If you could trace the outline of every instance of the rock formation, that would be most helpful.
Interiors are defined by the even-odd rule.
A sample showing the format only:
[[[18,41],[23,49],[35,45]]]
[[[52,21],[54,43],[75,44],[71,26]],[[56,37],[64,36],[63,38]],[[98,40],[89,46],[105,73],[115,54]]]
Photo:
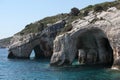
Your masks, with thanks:
[[[49,26],[43,30],[42,31],[42,32],[35,34],[32,33],[30,34],[20,36],[22,35],[14,35],[11,41],[11,45],[9,47],[9,53],[8,58],[29,58],[32,51],[33,49],[35,53],[35,57],[38,58],[42,58],[47,57],[45,58],[49,57],[48,58],[52,55],[53,46],[52,48],[53,44],[53,41],[55,38],[58,32],[63,28],[64,28],[65,24],[65,21],[58,21],[60,22],[56,22],[56,23]]]
[[[54,43],[53,54],[51,60],[51,65],[62,65],[67,63],[68,64],[72,64],[73,61],[76,55],[78,55],[79,62],[83,64],[97,64],[112,65],[119,68],[120,61],[119,52],[120,45],[119,41],[120,29],[119,30],[120,22],[120,10],[118,10],[114,7],[110,7],[107,11],[97,12],[99,13],[94,13],[93,11],[89,12],[88,16],[87,16],[82,19],[74,20],[76,21],[72,22],[73,29],[71,31],[67,32],[64,34],[57,36],[55,40],[54,39]]]
[[[35,34],[33,33],[21,36],[22,35],[14,35],[11,41],[11,45],[9,47],[9,53],[8,58],[29,58],[32,51],[33,49],[35,52],[35,57],[38,58],[51,57],[51,59],[50,64],[53,65],[59,66],[64,65],[71,65],[76,56],[78,56],[78,60],[80,64],[90,64],[94,65],[96,64],[107,65],[119,68],[120,69],[120,23],[120,10],[114,7],[112,7],[105,11],[96,12],[92,11],[88,12],[87,15],[81,18],[75,20],[71,23],[73,28],[69,31],[61,34],[56,37],[57,33],[59,33],[61,29],[63,29],[65,25],[65,21],[61,21],[51,25],[48,25],[48,27],[44,29],[40,32]],[[66,22],[71,20],[67,20],[68,19],[67,17]]]
[[[54,53],[51,59],[51,65],[61,65],[66,64],[67,61],[67,64],[71,64],[75,57],[76,57],[76,52],[79,56],[78,55],[79,59],[79,62],[85,64],[101,64],[108,65],[108,64],[112,65],[113,63],[113,52],[106,35],[105,34],[101,29],[97,28],[93,25],[89,25],[91,26],[88,26],[88,28],[81,29],[77,29],[79,30],[74,32],[70,33],[72,32],[63,35],[56,38],[54,42],[55,46],[54,44],[54,51],[53,51]]]

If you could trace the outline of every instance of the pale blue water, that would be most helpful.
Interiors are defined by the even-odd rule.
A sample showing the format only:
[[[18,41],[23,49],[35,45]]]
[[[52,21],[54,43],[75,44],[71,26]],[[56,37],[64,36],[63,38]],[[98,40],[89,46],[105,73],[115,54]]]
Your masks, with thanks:
[[[49,64],[49,60],[27,60],[11,59],[12,60],[8,59],[7,58],[7,50],[3,49],[0,49],[0,80],[120,80],[120,71],[117,71],[109,69],[94,68],[84,67],[77,66],[61,67],[50,67]]]

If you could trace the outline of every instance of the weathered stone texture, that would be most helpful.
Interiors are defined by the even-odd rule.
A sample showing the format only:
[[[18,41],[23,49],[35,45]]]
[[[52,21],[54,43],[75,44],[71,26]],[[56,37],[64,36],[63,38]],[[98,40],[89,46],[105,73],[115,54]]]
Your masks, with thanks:
[[[9,47],[9,53],[8,58],[29,58],[32,51],[33,49],[35,53],[35,57],[38,58],[47,57],[45,58],[50,58],[51,54],[52,56],[53,48],[53,41],[55,38],[57,34],[57,32],[59,32],[63,27],[64,29],[65,23],[65,21],[60,21],[56,22],[56,23],[49,26],[40,32],[35,34],[31,33],[26,35],[14,35],[11,41],[11,45]],[[13,57],[9,55],[11,55],[12,53]]]
[[[52,55],[50,64],[53,65],[58,65],[58,66],[66,64],[72,64],[73,61],[78,54],[78,60],[80,64],[97,64],[112,65],[113,63],[113,67],[116,67],[120,69],[120,10],[116,9],[115,7],[111,7],[106,11],[96,12],[96,13],[93,11],[89,12],[88,15],[87,15],[81,19],[78,19],[74,21],[71,23],[73,27],[71,31],[64,33],[56,37],[57,33],[65,26],[65,22],[63,21],[58,22],[50,25],[41,32],[36,34],[30,34],[22,36],[18,35],[15,35],[12,40],[11,42],[11,46],[9,48],[10,55],[7,57],[9,57],[28,58],[30,55],[32,50],[34,50],[38,56],[36,57],[41,57],[39,56],[45,57],[49,57]],[[39,53],[44,53],[42,54],[37,54]],[[53,56],[52,54],[53,52]]]
[[[118,10],[114,7],[113,7],[111,8],[110,8],[106,11],[99,12],[97,13],[92,12],[94,11],[89,12],[88,16],[84,17],[84,19],[79,19],[75,21],[72,22],[73,29],[70,31],[66,33],[56,37],[56,38],[54,41],[54,47],[53,54],[51,60],[51,64],[54,65],[63,65],[66,60],[71,64],[74,59],[76,55],[76,52],[79,56],[79,62],[82,63],[90,64],[93,63],[109,64],[111,65],[113,61],[114,60],[113,66],[120,66],[119,63],[119,55],[120,49],[119,51],[120,45],[120,40],[119,42],[120,34],[120,10]],[[81,46],[79,48],[81,49],[77,49],[76,47],[77,43],[78,37],[81,35],[85,35],[83,36],[82,36],[80,40],[84,39],[83,40],[83,46]],[[87,31],[84,29],[91,29],[92,33],[94,34],[89,33],[88,34],[89,30]],[[97,28],[100,30],[94,30],[92,31],[92,28]],[[87,48],[83,48],[84,45],[84,47],[86,47]],[[85,36],[90,35],[87,37]],[[83,32],[86,31],[86,33]],[[78,53],[79,50],[79,55]],[[95,41],[94,39],[95,37]],[[81,43],[79,44],[81,45]],[[113,58],[114,55],[114,59]]]

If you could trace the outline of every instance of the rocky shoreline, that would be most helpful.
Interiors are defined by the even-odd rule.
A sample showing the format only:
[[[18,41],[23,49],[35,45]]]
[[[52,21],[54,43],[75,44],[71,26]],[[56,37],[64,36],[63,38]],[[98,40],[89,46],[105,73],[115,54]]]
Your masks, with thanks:
[[[57,37],[56,38],[54,42],[54,45],[58,46],[58,47],[54,47],[53,55],[51,59],[51,63],[57,65],[61,65],[65,63],[66,63],[65,60],[69,60],[67,61],[70,65],[75,57],[75,52],[76,54],[75,49],[77,48],[73,47],[75,43],[74,43],[76,40],[76,38],[72,38],[73,35],[76,36],[79,34],[77,33],[81,34],[83,33],[79,33],[85,30],[84,29],[94,28],[98,28],[103,31],[104,34],[105,33],[107,37],[105,38],[108,39],[108,42],[104,42],[105,40],[98,42],[98,46],[100,45],[102,46],[101,48],[103,49],[100,49],[100,47],[98,47],[99,53],[98,51],[100,57],[99,58],[101,57],[101,61],[102,59],[104,64],[104,61],[111,59],[107,57],[111,56],[110,55],[110,53],[113,54],[113,67],[115,67],[119,69],[119,37],[120,39],[119,32],[120,21],[119,18],[120,20],[119,16],[120,18],[119,10],[117,10],[114,6],[113,8],[109,8],[106,12],[102,11],[104,12],[97,13],[97,18],[105,18],[103,20],[99,20],[97,21],[93,24],[89,23],[88,21],[96,18],[93,14],[88,15],[90,16],[85,17],[85,20],[81,20],[79,19],[73,22],[72,25],[75,27],[72,30],[64,34]],[[87,60],[92,62],[90,63],[94,63],[94,61],[93,62],[90,60],[94,60],[94,55],[95,56],[93,53],[96,53],[98,52],[92,52],[92,53],[92,54],[89,53],[90,56],[88,57],[86,57],[85,52],[78,52],[84,55],[79,56],[80,64],[82,62],[86,64],[89,64],[83,60],[85,59],[89,59]],[[85,37],[86,38],[82,40],[86,42],[87,47],[90,44],[92,43],[88,41],[88,43],[86,40],[88,39]],[[96,37],[98,37],[102,35],[102,33],[97,34],[99,33],[96,33],[100,31],[98,31],[94,34],[96,34]],[[106,43],[110,43],[111,46],[112,47],[111,50],[110,50],[111,49],[106,47],[110,47],[110,46],[107,46],[110,45]],[[105,53],[109,55],[106,55],[106,57],[102,55],[104,53],[105,56]],[[93,43],[92,46],[87,48],[91,48],[94,47]],[[109,51],[109,50],[111,51],[109,52],[104,52],[104,50]],[[60,50],[57,50],[57,49],[59,46]],[[97,30],[93,30],[94,32]],[[90,40],[90,38],[88,37],[89,38],[88,40]],[[83,61],[80,60],[81,58]],[[101,37],[100,37],[101,39],[103,38]],[[62,46],[59,45],[63,44],[62,45]],[[90,35],[89,33],[88,35]],[[100,40],[99,38],[98,40]],[[105,48],[105,44],[106,46]],[[83,47],[82,49],[84,49]],[[113,53],[112,51],[113,49]],[[108,63],[109,65],[109,62]]]
[[[9,53],[8,58],[29,58],[32,51],[33,49],[35,52],[35,58],[51,58],[50,64],[53,65],[58,66],[67,65],[71,65],[74,59],[77,58],[80,64],[84,64],[86,65],[91,64],[89,65],[93,64],[110,65],[110,66],[115,68],[120,69],[120,42],[119,44],[120,40],[120,10],[115,7],[110,7],[112,8],[108,8],[105,12],[104,10],[96,12],[94,11],[87,12],[89,14],[81,18],[77,18],[73,21],[70,23],[68,23],[70,18],[71,17],[66,17],[52,24],[47,24],[47,27],[43,29],[38,33],[33,33],[22,35],[18,34],[14,35],[11,41],[11,45],[9,47]],[[65,28],[67,26],[71,26],[67,24],[71,24],[72,28],[65,32],[61,34],[61,30]],[[39,25],[41,23],[37,22],[39,23],[34,23]]]
[[[9,44],[10,46],[10,41],[12,38],[13,37],[10,37],[2,39],[0,41],[0,48],[8,48]]]

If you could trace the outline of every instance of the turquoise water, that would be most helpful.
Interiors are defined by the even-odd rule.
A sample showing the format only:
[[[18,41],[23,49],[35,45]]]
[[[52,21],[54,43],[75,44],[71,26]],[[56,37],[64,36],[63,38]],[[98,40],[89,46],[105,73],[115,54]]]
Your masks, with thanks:
[[[109,69],[105,69],[89,67],[76,66],[62,67],[50,67],[49,64],[49,60],[33,60],[35,59],[27,60],[11,59],[7,59],[7,50],[5,49],[0,49],[0,80],[120,80],[120,71],[113,70]]]

